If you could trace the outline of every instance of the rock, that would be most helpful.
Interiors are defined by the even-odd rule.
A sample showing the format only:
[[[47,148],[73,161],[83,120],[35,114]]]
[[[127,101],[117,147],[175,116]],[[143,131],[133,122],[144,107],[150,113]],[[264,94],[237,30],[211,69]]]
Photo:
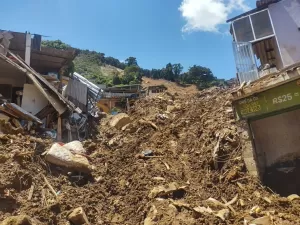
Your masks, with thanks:
[[[70,221],[75,225],[79,225],[86,224],[90,225],[90,223],[89,223],[86,215],[82,207],[79,207],[75,209],[74,208],[73,212],[68,215],[68,220]]]
[[[6,154],[0,154],[0,163],[5,163],[10,157]]]
[[[153,225],[157,223],[153,222],[156,220],[157,214],[158,212],[155,206],[156,205],[152,205],[148,214],[144,221],[144,225]]]
[[[68,149],[70,151],[74,153],[86,154],[86,151],[83,146],[81,142],[77,140],[70,142],[62,146]]]
[[[112,117],[112,118],[109,123],[109,124],[111,127],[115,127],[116,129],[120,129],[131,122],[131,120],[129,116],[125,113],[120,113],[116,115]]]
[[[167,108],[167,112],[170,113],[174,111],[175,110],[175,106],[171,105],[168,105]]]
[[[126,131],[127,132],[132,133],[136,132],[137,128],[131,123],[128,124],[122,127],[122,131]]]
[[[9,122],[5,122],[4,120],[0,120],[0,131],[6,134],[16,134],[23,133],[24,131],[22,127],[17,128],[13,127],[11,123]]]
[[[182,108],[181,104],[177,103],[175,105],[175,109],[178,110]]]
[[[2,113],[0,113],[0,120],[2,120],[6,122],[8,122],[10,118],[10,117]]]
[[[266,216],[262,217],[255,219],[250,222],[250,224],[261,225],[270,225],[272,224],[271,219],[269,216]]]
[[[204,207],[199,207],[201,206],[197,207],[193,208],[193,209],[195,212],[203,214],[206,213],[210,214],[214,212],[213,211],[211,208],[207,207],[208,208]]]
[[[261,212],[261,208],[260,207],[256,205],[257,206],[252,207],[249,213],[251,216],[259,214]]]
[[[164,186],[162,186],[154,187],[151,191],[148,196],[150,198],[160,197],[165,196],[176,191],[181,190],[183,190],[187,187],[185,186],[180,187],[176,182],[173,182],[168,184]]]
[[[221,220],[226,221],[224,220],[228,219],[230,212],[228,209],[223,209],[219,211],[217,212],[219,213],[215,214],[215,216],[220,218]]]
[[[299,199],[300,197],[296,194],[292,194],[290,195],[286,198],[290,201],[293,201],[295,199]]]
[[[119,145],[118,144],[118,138],[116,137],[114,138],[112,138],[108,143],[108,145],[111,147]]]
[[[31,218],[26,215],[21,215],[17,216],[12,216],[7,218],[3,221],[0,224],[1,225],[36,225],[36,223],[33,223],[31,219]]]
[[[17,128],[23,128],[20,122],[18,121],[20,120],[18,120],[14,118],[11,120],[13,125]]]
[[[53,144],[49,151],[47,153],[45,159],[49,162],[56,165],[61,166],[67,167],[73,169],[77,171],[82,172],[90,173],[93,169],[86,157],[85,157],[81,155],[71,153],[68,149],[61,145],[57,143],[56,143],[54,144]]]

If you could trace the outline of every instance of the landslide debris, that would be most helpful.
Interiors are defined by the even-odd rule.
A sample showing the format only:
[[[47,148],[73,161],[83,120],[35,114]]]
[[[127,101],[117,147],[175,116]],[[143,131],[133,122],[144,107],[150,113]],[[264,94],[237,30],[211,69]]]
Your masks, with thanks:
[[[90,224],[143,224],[148,225],[161,224],[252,224],[300,224],[300,199],[296,197],[284,198],[272,193],[269,189],[263,186],[258,179],[249,175],[243,162],[241,148],[243,144],[239,137],[240,132],[236,124],[230,105],[231,96],[230,91],[217,88],[211,88],[191,97],[180,94],[165,93],[138,100],[127,116],[121,115],[121,119],[126,117],[126,123],[109,116],[101,120],[98,136],[93,140],[84,141],[83,145],[91,165],[96,166],[91,175],[70,170],[47,163],[42,153],[52,146],[53,142],[28,136],[16,135],[0,135],[0,222],[14,215],[24,215],[43,224],[70,224],[69,216],[80,207]],[[52,191],[46,183],[44,176],[53,189]],[[123,124],[123,128],[115,125]]]

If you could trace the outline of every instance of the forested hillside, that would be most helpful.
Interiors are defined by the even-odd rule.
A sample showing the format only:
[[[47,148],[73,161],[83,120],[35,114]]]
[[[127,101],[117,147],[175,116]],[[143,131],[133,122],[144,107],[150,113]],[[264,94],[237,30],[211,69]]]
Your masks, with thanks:
[[[199,65],[194,65],[189,68],[187,72],[183,72],[183,66],[179,63],[174,64],[168,63],[164,68],[156,69],[145,69],[140,67],[136,58],[132,56],[127,58],[125,62],[121,62],[117,59],[113,57],[107,56],[103,53],[99,52],[78,49],[78,54],[74,61],[74,70],[89,79],[98,84],[106,84],[109,86],[117,85],[138,84],[140,83],[143,76],[149,77],[155,79],[163,79],[184,84],[195,84],[200,90],[212,86],[217,86],[226,85],[226,81],[223,79],[219,79],[215,77],[210,69]],[[66,49],[72,47],[69,45],[64,43],[59,40],[54,41],[43,41],[42,46],[53,47],[59,49]]]

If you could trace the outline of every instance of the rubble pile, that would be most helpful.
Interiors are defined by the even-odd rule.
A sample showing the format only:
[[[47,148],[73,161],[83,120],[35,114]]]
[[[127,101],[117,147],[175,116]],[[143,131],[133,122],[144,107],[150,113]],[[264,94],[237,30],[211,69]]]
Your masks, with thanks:
[[[20,215],[28,220],[27,224],[140,224],[148,225],[169,224],[300,224],[300,196],[280,197],[262,185],[258,179],[248,174],[242,157],[240,134],[231,109],[231,91],[218,88],[211,88],[191,97],[180,94],[166,92],[155,96],[151,96],[138,100],[128,114],[108,115],[102,119],[96,139],[83,142],[84,152],[76,153],[70,150],[73,155],[79,154],[86,159],[93,168],[87,172],[73,168],[47,161],[47,155],[53,147],[52,141],[19,135],[0,135],[0,167],[2,172],[0,176],[0,221],[4,222],[11,220],[17,220],[16,216]],[[57,148],[65,146],[54,144]]]

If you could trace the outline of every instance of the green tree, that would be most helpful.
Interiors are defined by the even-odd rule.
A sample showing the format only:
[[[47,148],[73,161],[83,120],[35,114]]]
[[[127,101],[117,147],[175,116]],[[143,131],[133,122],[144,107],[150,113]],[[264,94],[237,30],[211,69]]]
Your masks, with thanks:
[[[112,83],[114,85],[120,85],[122,82],[118,74],[114,74],[113,76]]]
[[[54,48],[56,49],[65,50],[71,48],[71,46],[65,43],[60,40],[56,40],[52,41],[48,40],[44,40],[43,42],[42,40],[41,46],[44,47]]]
[[[213,76],[213,74],[210,69],[205,67],[195,65],[191,67],[190,67],[188,72],[185,76],[185,82],[193,84],[196,84],[199,89],[203,89],[212,86],[211,83],[216,80],[217,80],[216,77]]]
[[[128,67],[133,66],[138,66],[137,59],[134,57],[130,57],[126,59],[125,62]]]
[[[122,81],[123,84],[130,84],[134,83],[135,84],[140,83],[142,75],[138,66],[134,65],[126,67],[124,71],[124,75]]]
[[[173,81],[175,80],[174,77],[175,79],[173,71],[173,67],[171,63],[168,63],[166,66],[165,70],[164,71],[164,77],[166,80]]]
[[[179,79],[181,73],[183,69],[183,66],[179,63],[175,64],[172,65],[173,69],[173,72],[175,80]]]
[[[161,70],[159,69],[152,69],[150,73],[150,77],[154,79],[160,79],[161,77]]]

